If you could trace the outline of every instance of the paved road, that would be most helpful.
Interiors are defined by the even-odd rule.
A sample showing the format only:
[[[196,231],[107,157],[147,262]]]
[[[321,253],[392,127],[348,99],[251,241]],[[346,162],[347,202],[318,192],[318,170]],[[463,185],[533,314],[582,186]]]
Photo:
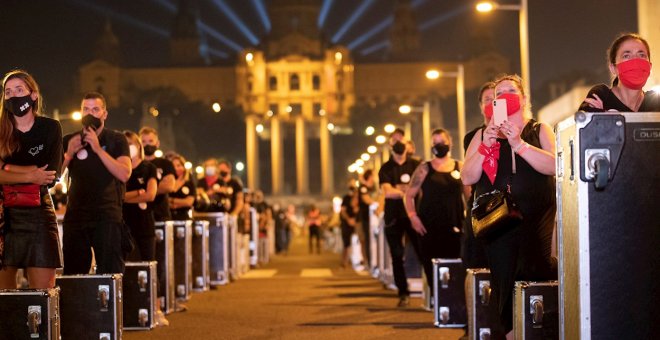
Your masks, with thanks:
[[[307,255],[303,238],[294,239],[290,254],[286,256],[275,256],[268,265],[251,271],[245,276],[230,284],[211,291],[194,295],[187,304],[189,311],[167,315],[171,326],[157,328],[150,331],[126,331],[123,338],[128,340],[151,339],[388,339],[457,339],[464,334],[462,330],[438,329],[432,326],[433,313],[421,309],[421,300],[413,298],[410,307],[401,310],[395,307],[397,301],[395,292],[383,288],[379,281],[351,270],[339,268],[338,254]]]

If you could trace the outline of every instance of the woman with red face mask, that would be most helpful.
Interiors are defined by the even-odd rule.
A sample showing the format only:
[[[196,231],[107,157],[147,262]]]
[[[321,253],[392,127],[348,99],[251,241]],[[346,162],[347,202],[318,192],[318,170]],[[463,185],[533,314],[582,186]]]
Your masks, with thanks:
[[[651,112],[660,111],[660,94],[649,91],[644,93],[643,88],[646,83],[651,69],[649,44],[645,39],[635,33],[626,33],[617,37],[613,42],[607,52],[609,69],[614,78],[611,88],[604,84],[595,85],[589,92],[586,98],[580,106],[579,111],[594,112],[614,111],[623,112]]]
[[[551,255],[551,243],[556,210],[555,189],[555,136],[551,126],[533,121],[521,80],[518,76],[504,76],[495,81],[495,98],[506,100],[507,117],[499,126],[494,123],[492,105],[484,110],[488,125],[473,136],[467,151],[461,178],[465,185],[474,185],[475,202],[482,196],[495,190],[509,193],[522,215],[522,220],[510,222],[496,232],[483,238],[492,277],[491,305],[493,309],[492,339],[512,339],[512,293],[515,281],[543,281],[557,278],[556,261]]]

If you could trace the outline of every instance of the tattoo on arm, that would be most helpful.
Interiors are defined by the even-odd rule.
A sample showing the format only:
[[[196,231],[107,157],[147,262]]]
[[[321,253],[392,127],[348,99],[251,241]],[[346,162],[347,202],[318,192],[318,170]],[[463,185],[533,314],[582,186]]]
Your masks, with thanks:
[[[428,169],[426,163],[422,163],[417,167],[413,173],[409,190],[411,189],[417,191],[421,186],[428,172]]]

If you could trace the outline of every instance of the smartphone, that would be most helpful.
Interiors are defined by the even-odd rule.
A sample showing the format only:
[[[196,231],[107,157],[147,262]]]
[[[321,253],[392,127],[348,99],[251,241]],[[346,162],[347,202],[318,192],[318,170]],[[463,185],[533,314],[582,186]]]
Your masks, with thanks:
[[[493,114],[494,124],[495,126],[499,126],[503,123],[502,122],[506,120],[507,116],[507,106],[506,99],[496,99],[492,101],[493,109]]]

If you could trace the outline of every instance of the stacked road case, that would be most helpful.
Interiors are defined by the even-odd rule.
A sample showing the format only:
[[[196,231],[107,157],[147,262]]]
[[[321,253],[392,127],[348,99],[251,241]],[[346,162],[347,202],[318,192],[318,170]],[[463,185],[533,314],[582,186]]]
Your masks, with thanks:
[[[190,297],[192,289],[192,221],[172,221],[174,232],[173,249],[174,255],[174,267],[175,271],[174,275],[175,287],[175,294],[177,300],[187,301]]]
[[[157,261],[150,261],[148,262],[127,262],[125,272],[123,278],[123,291],[124,295],[123,308],[123,319],[124,329],[139,330],[147,330],[155,327],[154,315],[156,310],[157,288]]]
[[[171,221],[166,222],[156,222],[155,226],[156,244],[156,253],[158,281],[158,298],[160,301],[160,309],[166,314],[173,312],[175,308],[175,283],[174,260],[174,229]]]
[[[209,222],[205,220],[196,220],[193,222],[192,245],[192,266],[193,286],[193,290],[197,292],[209,291],[209,284],[210,280],[209,271]]]
[[[461,259],[433,259],[433,296],[434,322],[436,327],[447,328],[463,328],[466,324],[465,289],[465,271],[463,267]]]
[[[56,340],[60,340],[60,327],[59,288],[51,289],[17,290],[0,290],[0,339],[33,339]]]
[[[466,282],[465,286],[466,292],[468,328],[469,340],[482,340],[489,339],[491,334],[490,313],[491,279],[490,270],[485,268],[480,268],[476,269],[467,269],[466,274]]]
[[[660,267],[657,260],[660,243],[660,171],[657,164],[660,153],[660,113],[617,113],[579,113],[557,125],[557,166],[560,324],[560,338],[568,340],[577,339],[649,339],[659,336],[660,314],[658,308],[660,285]]]

